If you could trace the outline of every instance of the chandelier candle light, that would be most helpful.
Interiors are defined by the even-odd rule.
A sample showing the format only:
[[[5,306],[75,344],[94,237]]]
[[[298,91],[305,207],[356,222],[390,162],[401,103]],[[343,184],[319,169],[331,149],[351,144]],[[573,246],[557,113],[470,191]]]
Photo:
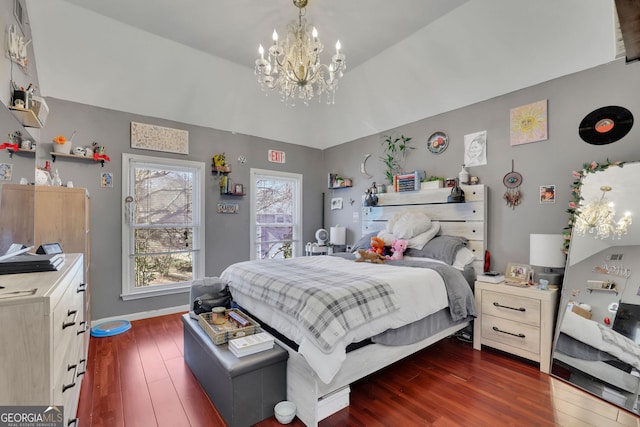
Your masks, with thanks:
[[[599,188],[603,193],[600,199],[590,201],[580,208],[576,217],[575,229],[582,237],[588,233],[599,239],[604,239],[610,237],[619,239],[627,233],[628,226],[632,224],[631,212],[626,212],[623,217],[616,221],[615,218],[615,208],[613,203],[608,201],[605,196],[607,192],[611,191],[613,187],[607,186],[603,186]]]
[[[303,16],[303,12],[309,0],[293,0],[293,4],[299,8],[299,19],[289,24],[287,34],[283,42],[279,42],[278,35],[275,29],[272,36],[273,43],[268,50],[268,55],[266,59],[263,45],[258,46],[260,56],[255,62],[255,73],[263,90],[267,92],[274,89],[278,89],[283,101],[295,105],[296,98],[302,99],[306,106],[317,93],[320,101],[322,93],[327,95],[327,104],[334,104],[338,80],[342,77],[345,66],[345,56],[340,52],[341,46],[338,40],[336,44],[336,53],[332,57],[331,65],[320,64],[320,55],[323,50],[323,46],[318,37],[318,33],[315,27],[310,28]]]

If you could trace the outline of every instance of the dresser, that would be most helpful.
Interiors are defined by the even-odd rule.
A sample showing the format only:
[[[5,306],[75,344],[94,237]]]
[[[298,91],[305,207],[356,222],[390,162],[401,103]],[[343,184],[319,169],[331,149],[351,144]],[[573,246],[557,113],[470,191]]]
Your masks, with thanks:
[[[5,275],[0,276],[0,323],[2,327],[0,334],[0,399],[3,405],[64,405],[64,425],[77,425],[76,414],[81,384],[87,361],[87,353],[84,340],[89,331],[89,324],[85,318],[84,295],[86,289],[83,274],[83,256],[79,254],[66,254],[64,264],[60,271]]]
[[[539,363],[541,372],[549,373],[553,338],[555,325],[559,293],[557,289],[541,290],[531,287],[522,287],[507,285],[503,283],[495,284],[475,281],[475,294],[478,316],[474,322],[474,336],[473,345],[474,349],[481,350],[482,345],[498,349]]]

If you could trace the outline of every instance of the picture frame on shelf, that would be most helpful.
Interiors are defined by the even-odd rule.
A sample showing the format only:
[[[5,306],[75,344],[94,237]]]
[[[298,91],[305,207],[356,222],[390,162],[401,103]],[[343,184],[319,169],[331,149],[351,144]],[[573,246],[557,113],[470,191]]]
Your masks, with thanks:
[[[235,184],[234,189],[234,193],[237,194],[244,194],[243,185],[244,184]]]
[[[510,262],[507,266],[505,273],[505,282],[510,285],[527,286],[532,275],[533,270],[531,266],[527,264],[518,263]]]

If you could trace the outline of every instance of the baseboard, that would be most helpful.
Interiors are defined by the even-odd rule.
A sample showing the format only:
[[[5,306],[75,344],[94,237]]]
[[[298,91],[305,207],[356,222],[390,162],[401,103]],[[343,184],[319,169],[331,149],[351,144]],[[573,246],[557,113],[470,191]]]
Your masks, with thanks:
[[[135,313],[107,318],[97,319],[91,321],[91,327],[105,322],[117,320],[126,320],[131,321],[149,318],[166,315],[184,312],[185,313],[189,311],[189,305],[181,305],[183,306],[170,307],[162,309]]]

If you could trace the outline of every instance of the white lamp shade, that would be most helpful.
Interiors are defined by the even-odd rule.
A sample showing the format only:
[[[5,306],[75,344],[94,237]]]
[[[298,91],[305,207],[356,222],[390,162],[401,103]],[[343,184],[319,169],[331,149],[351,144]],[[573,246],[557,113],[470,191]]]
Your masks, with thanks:
[[[340,226],[330,227],[330,242],[334,245],[345,245],[346,243],[346,228]]]
[[[530,264],[534,266],[553,268],[564,268],[566,261],[563,251],[563,234],[530,234]]]

